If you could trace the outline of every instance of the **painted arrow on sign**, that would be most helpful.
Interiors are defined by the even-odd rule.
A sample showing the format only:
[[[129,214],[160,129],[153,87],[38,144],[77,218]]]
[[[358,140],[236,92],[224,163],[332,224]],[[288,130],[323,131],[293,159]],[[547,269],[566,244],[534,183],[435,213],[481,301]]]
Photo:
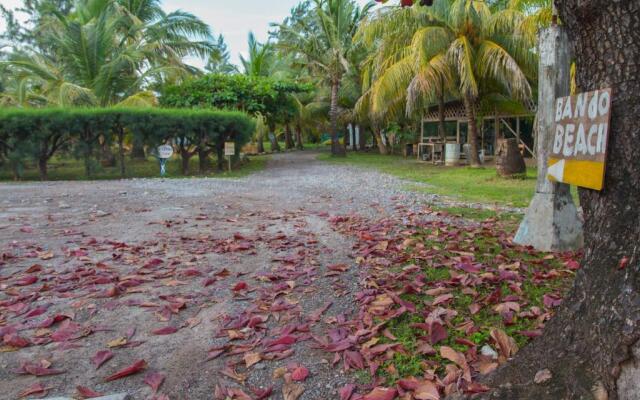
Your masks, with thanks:
[[[563,159],[552,165],[548,168],[548,177],[557,182],[562,182],[564,181],[565,169],[565,160]]]

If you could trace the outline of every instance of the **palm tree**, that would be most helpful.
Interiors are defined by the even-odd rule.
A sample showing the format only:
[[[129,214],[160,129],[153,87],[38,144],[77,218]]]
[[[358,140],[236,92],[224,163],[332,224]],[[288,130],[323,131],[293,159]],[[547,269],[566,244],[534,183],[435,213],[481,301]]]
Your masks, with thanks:
[[[194,73],[195,69],[183,63],[185,56],[207,56],[214,48],[208,26],[190,14],[179,11],[167,14],[161,9],[159,0],[84,0],[78,1],[70,13],[64,14],[53,11],[45,27],[35,27],[46,35],[49,48],[22,49],[14,52],[6,63],[12,75],[21,83],[15,86],[21,88],[16,96],[22,104],[37,105],[97,105],[104,106],[116,104],[162,81],[178,79],[183,76]]]
[[[270,42],[262,43],[258,42],[253,32],[250,32],[248,38],[248,57],[239,56],[245,75],[256,77],[259,76],[270,76],[273,69],[273,64],[275,60],[274,54],[275,55],[273,46]]]
[[[465,108],[469,125],[470,165],[480,166],[478,154],[478,129],[476,111],[477,103],[483,96],[497,92],[519,100],[530,99],[532,90],[529,81],[535,79],[535,55],[532,51],[536,44],[530,35],[514,33],[513,27],[523,27],[528,17],[521,10],[522,2],[512,1],[506,8],[492,9],[485,1],[473,0],[435,0],[431,8],[416,7],[402,10],[386,10],[366,23],[360,36],[365,44],[374,45],[377,37],[383,37],[377,51],[370,61],[369,73],[373,82],[370,89],[371,112],[375,115],[381,115],[386,105],[406,95],[406,112],[432,104],[439,104],[443,109],[443,100],[447,95],[461,98]]]
[[[345,155],[345,148],[340,145],[338,133],[339,95],[343,77],[350,68],[350,55],[356,48],[353,38],[360,23],[372,8],[375,3],[370,3],[361,8],[352,0],[313,0],[314,6],[304,18],[300,18],[293,24],[282,24],[278,26],[280,33],[280,41],[278,45],[286,51],[303,57],[312,75],[322,77],[331,89],[330,115],[332,143],[332,155]]]

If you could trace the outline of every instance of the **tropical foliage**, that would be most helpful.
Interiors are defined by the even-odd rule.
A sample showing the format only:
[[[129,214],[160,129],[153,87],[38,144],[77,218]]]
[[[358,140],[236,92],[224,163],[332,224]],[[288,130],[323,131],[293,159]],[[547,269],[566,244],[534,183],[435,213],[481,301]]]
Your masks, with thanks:
[[[370,114],[375,121],[398,119],[403,114],[419,113],[434,103],[443,107],[445,99],[460,99],[464,104],[470,125],[469,145],[472,165],[478,165],[478,132],[476,111],[480,102],[506,98],[524,102],[532,98],[532,83],[536,78],[535,36],[530,34],[532,18],[521,8],[528,5],[515,1],[501,7],[476,0],[435,0],[432,7],[386,8],[371,16],[360,28],[358,39],[365,45],[376,49],[367,59],[363,76],[365,91],[359,105],[360,110]]]
[[[325,84],[331,89],[329,114],[331,123],[332,153],[336,155],[344,153],[344,148],[340,145],[338,133],[339,93],[345,74],[355,67],[352,56],[358,51],[358,47],[353,38],[361,21],[366,17],[374,3],[369,4],[361,8],[352,0],[314,0],[310,5],[309,12],[278,26],[280,40],[278,45],[284,52],[294,54],[305,66],[311,75],[322,78]]]
[[[168,82],[176,82],[198,71],[183,62],[186,56],[209,56],[216,48],[207,25],[191,14],[181,11],[165,13],[160,6],[160,0],[83,0],[60,7],[59,1],[40,1],[32,10],[34,36],[30,36],[16,28],[11,37],[24,40],[13,44],[15,48],[4,64],[7,72],[15,78],[5,96],[4,102],[24,106],[105,106],[123,103],[129,105],[153,103],[152,90]]]

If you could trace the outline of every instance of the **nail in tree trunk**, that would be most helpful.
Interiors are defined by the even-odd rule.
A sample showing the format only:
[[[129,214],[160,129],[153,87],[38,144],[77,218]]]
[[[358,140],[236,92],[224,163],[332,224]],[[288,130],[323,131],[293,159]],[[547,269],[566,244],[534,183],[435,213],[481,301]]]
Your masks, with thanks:
[[[473,167],[480,167],[481,163],[479,158],[478,145],[478,129],[477,120],[475,112],[475,100],[470,96],[463,96],[463,100],[468,122],[468,135],[467,141],[469,145],[469,164]]]
[[[543,335],[519,352],[515,359],[490,378],[489,383],[497,388],[493,394],[484,397],[494,399],[602,399],[617,400],[638,399],[640,376],[640,186],[640,161],[637,150],[640,137],[638,122],[640,115],[640,6],[638,1],[581,0],[556,1],[562,22],[568,31],[577,65],[578,92],[584,92],[610,87],[613,91],[612,113],[604,191],[580,189],[580,197],[585,219],[585,251],[572,288],[557,313],[544,329]],[[544,384],[534,384],[535,373],[547,369],[552,378]]]
[[[334,156],[346,156],[346,151],[344,147],[340,144],[338,128],[338,106],[340,83],[340,78],[336,78],[332,83],[331,94],[330,116],[331,132],[331,151]]]

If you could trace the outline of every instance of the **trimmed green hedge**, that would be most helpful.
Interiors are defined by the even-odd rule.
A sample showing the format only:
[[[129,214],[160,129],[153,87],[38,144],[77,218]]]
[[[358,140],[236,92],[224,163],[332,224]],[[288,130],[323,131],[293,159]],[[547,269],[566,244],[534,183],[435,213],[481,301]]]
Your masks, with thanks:
[[[162,144],[171,144],[182,159],[183,173],[188,174],[189,159],[198,153],[200,160],[200,171],[204,172],[208,168],[207,163],[211,152],[218,155],[218,168],[222,170],[224,163],[224,141],[236,142],[237,151],[249,141],[255,128],[254,120],[244,113],[233,111],[144,108],[116,108],[42,109],[10,109],[0,110],[0,162],[10,164],[15,177],[19,179],[25,163],[29,161],[37,162],[42,180],[47,180],[47,162],[58,152],[65,151],[83,159],[87,176],[91,177],[99,160],[103,160],[113,145],[117,145],[121,174],[125,177],[125,138],[135,143],[153,148]]]

